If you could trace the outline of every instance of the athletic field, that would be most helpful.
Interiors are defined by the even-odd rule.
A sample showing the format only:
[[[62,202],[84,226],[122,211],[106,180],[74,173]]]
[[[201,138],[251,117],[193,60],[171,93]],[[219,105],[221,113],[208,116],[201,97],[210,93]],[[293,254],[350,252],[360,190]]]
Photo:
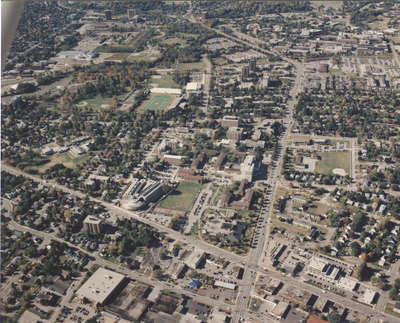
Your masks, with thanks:
[[[171,96],[167,95],[152,95],[149,100],[144,103],[141,107],[141,111],[145,112],[146,111],[162,111],[169,105],[172,100]]]

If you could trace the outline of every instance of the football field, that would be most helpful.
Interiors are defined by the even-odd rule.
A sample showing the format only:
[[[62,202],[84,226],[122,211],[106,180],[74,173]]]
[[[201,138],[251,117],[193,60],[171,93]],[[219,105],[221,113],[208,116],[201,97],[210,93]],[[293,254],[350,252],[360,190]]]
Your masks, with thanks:
[[[144,103],[141,107],[141,111],[145,112],[146,111],[162,111],[169,105],[172,100],[171,96],[167,95],[152,95],[149,100]]]

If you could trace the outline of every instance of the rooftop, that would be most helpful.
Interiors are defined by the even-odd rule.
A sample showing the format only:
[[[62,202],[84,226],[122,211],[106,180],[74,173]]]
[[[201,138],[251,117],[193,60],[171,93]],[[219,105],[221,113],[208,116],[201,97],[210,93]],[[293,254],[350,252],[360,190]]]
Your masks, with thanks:
[[[78,297],[82,298],[86,298],[96,303],[104,303],[108,297],[121,283],[124,280],[125,276],[121,274],[103,268],[99,268],[82,286],[77,292]]]

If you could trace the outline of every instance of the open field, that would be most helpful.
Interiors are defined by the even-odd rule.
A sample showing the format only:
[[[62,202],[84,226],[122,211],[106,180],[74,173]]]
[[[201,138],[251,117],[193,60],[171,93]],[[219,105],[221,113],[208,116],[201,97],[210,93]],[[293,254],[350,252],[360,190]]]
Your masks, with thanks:
[[[333,170],[337,168],[345,169],[346,174],[350,174],[351,156],[350,152],[324,152],[317,154],[323,158],[316,163],[316,167],[315,171],[319,173],[326,174],[333,174]]]
[[[129,62],[139,62],[143,61],[150,62],[154,61],[160,57],[160,52],[154,49],[147,49],[141,52],[137,52],[129,55],[126,59]]]
[[[55,165],[58,164],[62,164],[66,167],[70,168],[74,168],[82,164],[87,161],[90,157],[91,156],[87,153],[83,154],[75,158],[71,156],[69,152],[64,152],[66,153],[56,154],[52,155],[49,162],[40,166],[34,167],[30,167],[30,169],[35,169],[39,171],[39,172],[43,172]]]
[[[141,111],[143,112],[148,111],[162,111],[172,102],[173,98],[173,97],[169,95],[157,94],[151,94],[150,99],[146,101],[141,105],[140,110]]]
[[[111,54],[113,55],[105,59],[107,61],[121,61],[126,59],[130,54],[128,53],[113,53],[115,54]]]
[[[326,204],[317,202],[314,202],[313,205],[317,206],[314,208],[310,208],[308,211],[309,213],[317,215],[322,215],[326,214],[326,213],[330,208],[330,206]]]
[[[176,190],[160,203],[160,207],[164,208],[177,210],[182,211],[189,211],[199,191],[201,190],[202,186],[201,184],[197,184],[185,182],[180,182]]]
[[[285,222],[278,221],[280,220],[274,216],[272,219],[272,227],[281,229],[285,229],[287,231],[297,233],[303,235],[308,235],[310,231],[310,230],[304,227],[297,225],[292,225]]]
[[[113,98],[111,97],[102,97],[101,95],[97,95],[96,97],[89,99],[87,99],[83,100],[76,104],[76,106],[83,108],[87,108],[94,111],[99,111],[107,107],[107,106],[111,106],[113,102]],[[126,94],[123,95],[115,97],[117,98],[122,98],[126,96]]]
[[[182,45],[186,45],[186,41],[183,39],[175,37],[171,37],[169,38],[168,38],[162,41],[164,43],[169,45],[178,44]]]
[[[161,77],[157,78],[152,78],[151,81],[152,84],[157,84],[159,88],[181,88],[181,86],[174,81],[171,75],[167,74],[163,74],[165,75],[161,75]]]
[[[182,63],[177,65],[176,69],[179,71],[194,70],[205,70],[206,68],[206,66],[204,62],[202,61],[198,62],[188,63]]]

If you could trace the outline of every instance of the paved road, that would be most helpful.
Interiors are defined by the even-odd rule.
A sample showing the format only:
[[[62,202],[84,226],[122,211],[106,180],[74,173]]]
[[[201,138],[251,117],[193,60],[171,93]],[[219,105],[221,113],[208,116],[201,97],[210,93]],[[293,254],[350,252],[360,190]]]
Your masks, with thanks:
[[[203,59],[206,65],[205,80],[204,85],[204,89],[205,97],[204,99],[206,103],[205,108],[202,112],[207,113],[209,108],[210,88],[211,79],[212,75],[212,65],[210,61],[206,55],[205,56],[204,54]]]
[[[267,182],[271,185],[272,189],[270,194],[266,194],[264,201],[268,206],[266,210],[268,215],[263,220],[263,234],[261,234],[256,248],[251,249],[246,266],[243,280],[244,282],[251,281],[252,284],[245,286],[241,286],[237,300],[235,312],[233,318],[233,322],[237,322],[243,318],[247,317],[247,307],[252,290],[255,288],[256,272],[249,267],[258,266],[258,265],[263,257],[264,250],[268,249],[269,236],[270,232],[268,227],[269,221],[269,217],[271,210],[271,203],[277,187],[278,177],[279,179],[283,161],[284,152],[287,146],[287,140],[293,121],[293,114],[294,108],[297,102],[296,96],[301,90],[301,82],[304,71],[302,65],[296,64],[297,71],[295,82],[290,93],[291,99],[288,103],[289,115],[285,118],[288,124],[288,126],[283,136],[280,141],[282,145],[278,159],[275,167],[272,168],[271,175]]]
[[[90,253],[91,258],[92,256],[96,259],[92,262],[103,267],[108,267],[127,276],[131,279],[140,281],[158,288],[161,290],[171,291],[189,296],[203,303],[207,304],[220,306],[230,311],[230,306],[220,301],[209,298],[209,297],[198,295],[190,291],[184,289],[172,284],[159,281],[137,272],[131,270],[125,267],[106,260],[95,253]],[[24,232],[29,232],[34,235],[43,239],[54,240],[61,243],[65,243],[69,246],[77,249],[86,254],[89,254],[87,251],[79,247],[56,236],[55,234],[47,233],[30,228],[19,224],[14,221],[10,221],[8,225],[10,229],[12,229]]]
[[[240,263],[245,261],[245,257],[237,255],[204,242],[182,234],[153,221],[143,218],[136,213],[122,208],[107,202],[89,196],[89,199],[102,205],[115,214],[120,217],[127,218],[132,218],[140,222],[144,223],[169,236],[173,239],[183,242],[189,245],[194,246],[208,253],[218,256],[235,263]],[[2,164],[2,170],[15,175],[21,175],[31,179],[34,181],[46,186],[53,187],[59,190],[83,199],[87,197],[87,195],[51,181],[41,179],[37,177],[14,168],[7,165]]]

